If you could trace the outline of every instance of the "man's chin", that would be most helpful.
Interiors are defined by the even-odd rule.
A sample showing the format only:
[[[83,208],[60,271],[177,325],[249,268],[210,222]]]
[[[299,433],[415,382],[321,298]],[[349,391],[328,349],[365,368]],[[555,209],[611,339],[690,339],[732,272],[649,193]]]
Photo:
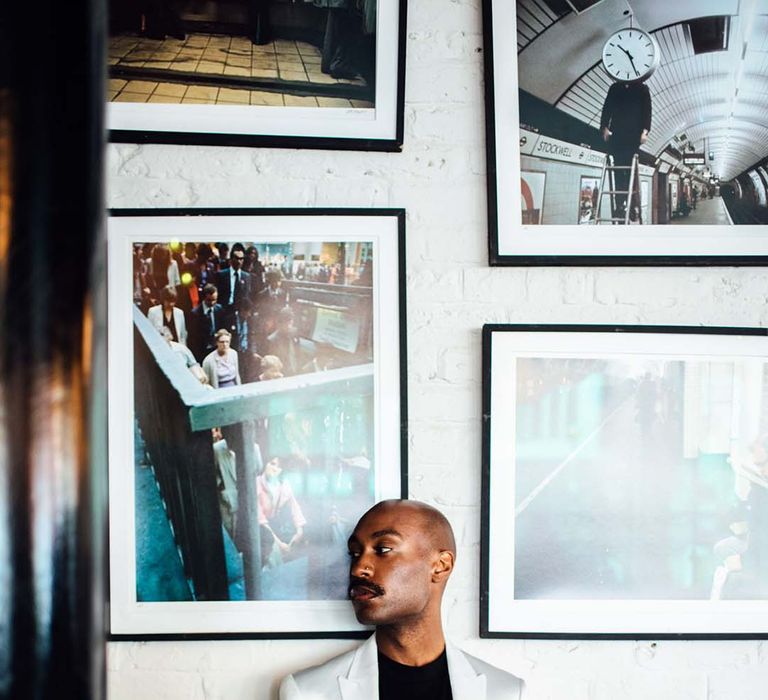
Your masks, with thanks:
[[[356,618],[359,623],[365,625],[376,625],[381,623],[380,617],[370,606],[358,604],[353,606]]]
[[[374,625],[377,623],[372,618],[364,613],[356,612],[356,618],[359,624],[370,626],[370,625]]]

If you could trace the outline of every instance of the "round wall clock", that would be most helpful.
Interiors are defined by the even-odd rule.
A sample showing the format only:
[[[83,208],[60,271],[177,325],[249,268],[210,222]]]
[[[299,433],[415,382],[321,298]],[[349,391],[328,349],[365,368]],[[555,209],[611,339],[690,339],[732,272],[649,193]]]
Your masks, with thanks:
[[[602,62],[607,72],[614,80],[624,82],[641,82],[649,78],[658,66],[660,59],[660,49],[654,38],[645,31],[633,28],[619,30],[612,34],[605,43],[602,53]]]

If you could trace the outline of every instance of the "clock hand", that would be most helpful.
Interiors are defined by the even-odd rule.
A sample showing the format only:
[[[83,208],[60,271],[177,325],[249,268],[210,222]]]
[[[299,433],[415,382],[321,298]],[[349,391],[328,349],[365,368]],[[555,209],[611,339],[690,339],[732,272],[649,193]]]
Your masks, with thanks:
[[[628,57],[635,73],[638,77],[640,75],[634,63],[632,54],[622,46],[621,45],[617,45],[619,49],[623,51]]]

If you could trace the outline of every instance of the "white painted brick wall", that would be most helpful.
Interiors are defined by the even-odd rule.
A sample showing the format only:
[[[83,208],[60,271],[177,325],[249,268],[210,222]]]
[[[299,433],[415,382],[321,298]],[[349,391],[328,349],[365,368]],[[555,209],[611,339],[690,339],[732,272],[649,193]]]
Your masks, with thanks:
[[[477,634],[480,471],[480,327],[487,322],[649,323],[768,326],[768,287],[763,269],[488,269],[486,262],[485,172],[480,0],[411,0],[409,14],[405,149],[402,154],[386,154],[195,147],[117,145],[108,150],[109,205],[114,207],[237,206],[391,206],[408,208],[407,232],[411,495],[439,505],[454,524],[459,544],[459,562],[445,601],[447,629],[467,650],[529,679],[529,700],[760,700],[768,698],[768,645],[755,641],[632,642],[479,640]],[[109,651],[109,700],[266,700],[274,698],[280,675],[324,659],[352,646],[353,641],[314,641],[111,643]]]

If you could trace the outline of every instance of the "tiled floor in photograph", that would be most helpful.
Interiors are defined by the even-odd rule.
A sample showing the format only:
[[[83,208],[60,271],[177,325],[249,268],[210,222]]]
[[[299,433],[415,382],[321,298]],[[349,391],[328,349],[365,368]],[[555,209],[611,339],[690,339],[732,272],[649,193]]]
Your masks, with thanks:
[[[278,79],[323,84],[366,85],[362,77],[352,80],[336,79],[320,71],[320,50],[305,42],[278,40],[265,45],[254,45],[248,38],[203,34],[189,34],[185,40],[172,39],[158,40],[135,36],[112,37],[109,46],[109,65],[117,67],[146,68],[197,73],[204,75],[233,76],[260,79]],[[268,91],[139,80],[113,79],[109,81],[108,100],[118,102],[142,102],[295,106],[340,107],[371,108],[373,103],[360,100],[332,97],[299,96]]]

